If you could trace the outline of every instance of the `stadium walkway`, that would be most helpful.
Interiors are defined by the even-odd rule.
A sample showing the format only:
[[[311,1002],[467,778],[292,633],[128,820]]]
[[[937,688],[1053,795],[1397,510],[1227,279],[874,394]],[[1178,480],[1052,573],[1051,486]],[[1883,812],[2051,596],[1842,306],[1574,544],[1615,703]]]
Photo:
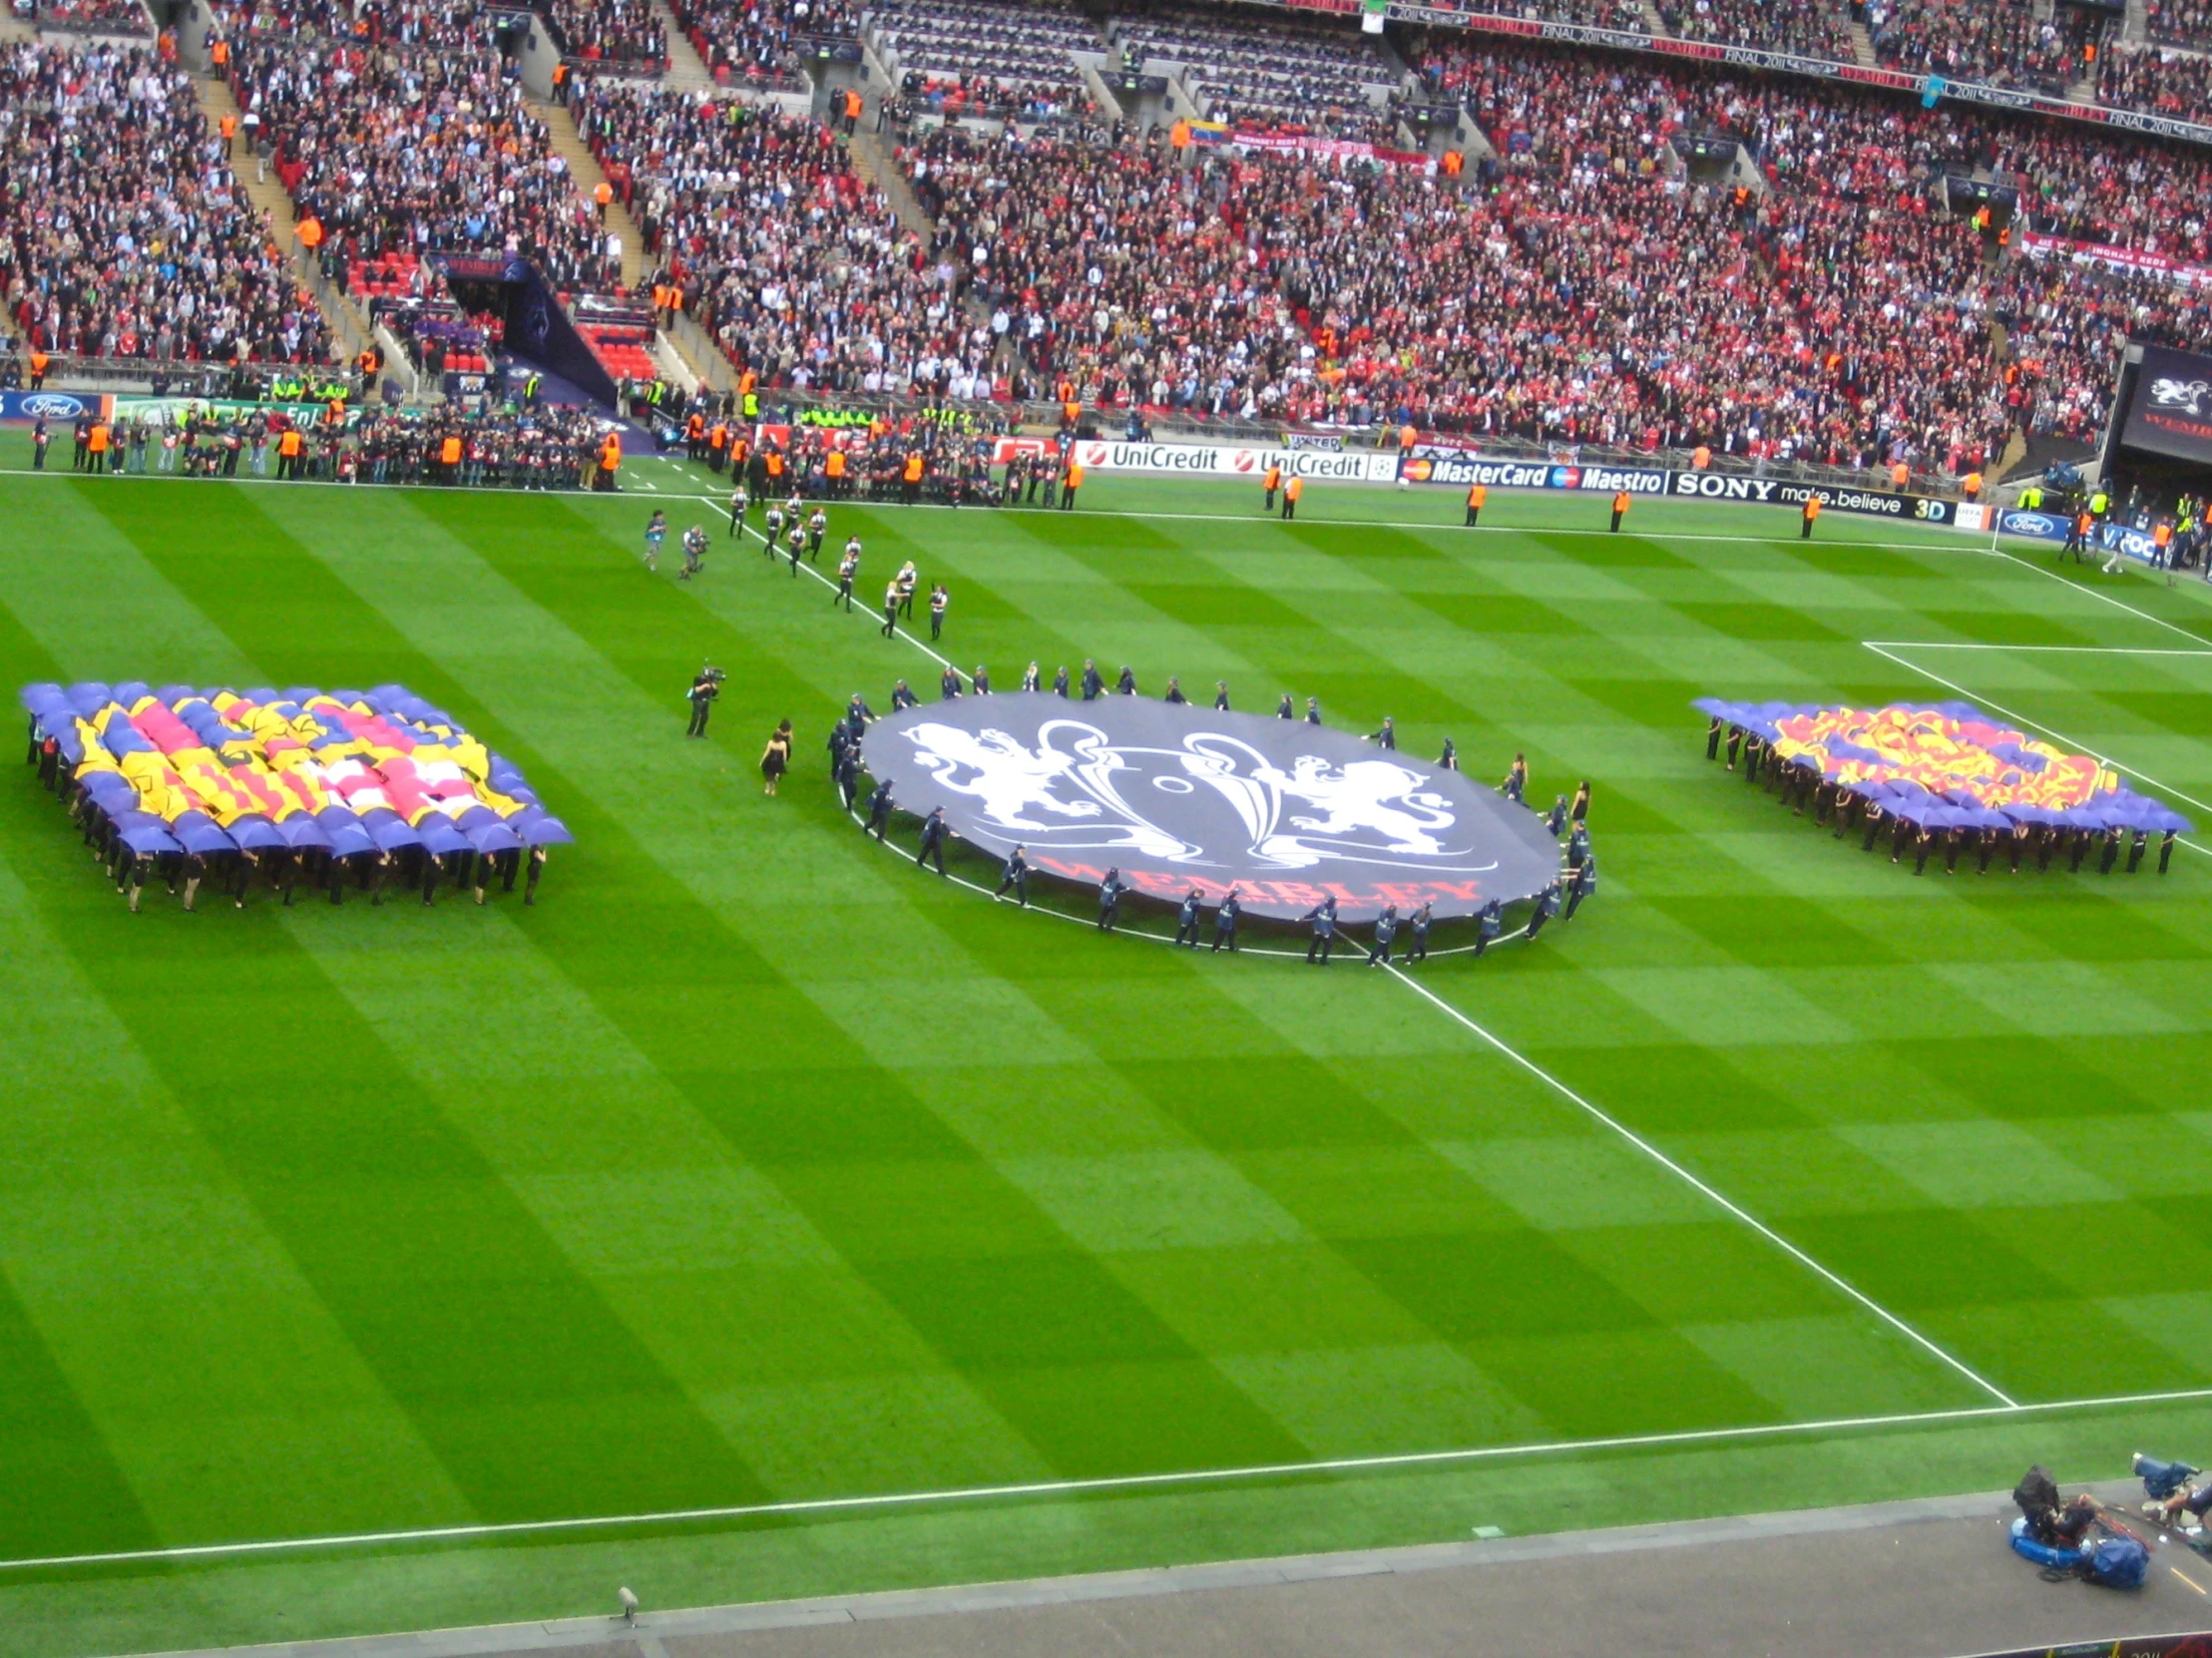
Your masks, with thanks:
[[[2046,1583],[2002,1543],[2010,1498],[1998,1493],[1595,1531],[677,1612],[645,1611],[635,1629],[601,1618],[236,1650],[265,1658],[501,1658],[558,1651],[576,1658],[918,1658],[976,1654],[1014,1658],[1082,1652],[1212,1655],[1384,1654],[1465,1658],[1596,1658],[1596,1654],[1790,1654],[1792,1658],[1945,1658],[2095,1638],[2212,1628],[2212,1563],[2176,1546],[2156,1549],[2151,1579],[2141,1593],[2117,1594],[2077,1582]],[[2122,1505],[2141,1500],[2138,1486],[2099,1487],[2099,1495]]]

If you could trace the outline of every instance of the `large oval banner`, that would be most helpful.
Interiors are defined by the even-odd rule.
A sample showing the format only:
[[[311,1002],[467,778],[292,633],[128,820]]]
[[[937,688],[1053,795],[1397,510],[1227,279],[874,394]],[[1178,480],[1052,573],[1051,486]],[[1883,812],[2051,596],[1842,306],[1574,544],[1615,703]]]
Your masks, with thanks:
[[[1112,867],[1139,893],[1177,901],[1195,884],[1212,905],[1234,884],[1249,913],[1292,919],[1333,893],[1347,922],[1432,902],[1439,917],[1472,915],[1495,899],[1510,902],[1540,893],[1559,876],[1558,846],[1534,813],[1461,775],[1318,725],[1116,694],[1084,703],[1044,692],[973,696],[906,709],[869,727],[862,758],[871,776],[890,782],[896,805],[920,817],[942,806],[952,833],[999,858],[1021,845],[1037,870],[1078,882],[1098,882]]]

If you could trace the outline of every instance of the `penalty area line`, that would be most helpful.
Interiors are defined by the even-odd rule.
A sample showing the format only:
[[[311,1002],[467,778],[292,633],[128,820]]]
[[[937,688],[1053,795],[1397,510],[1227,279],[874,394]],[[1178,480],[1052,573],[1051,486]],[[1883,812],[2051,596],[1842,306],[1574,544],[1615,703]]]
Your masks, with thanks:
[[[2092,746],[2021,714],[1955,681],[1909,660],[1876,641],[1861,641],[1864,647],[1905,668],[2026,727],[2039,731],[2061,744],[2097,758],[2099,763],[2126,774],[2159,791],[2207,812],[2212,812],[2212,806],[2095,750]],[[2199,853],[2212,854],[2211,849],[2185,836],[2179,836],[2180,843]]]
[[[2016,1401],[1968,1365],[1672,1158],[1447,1001],[1391,966],[1390,971],[1400,982],[1606,1128],[1874,1316],[2009,1410],[2020,1409]]]
[[[1869,647],[1887,647],[1899,649],[2064,653],[2191,657],[2212,656],[2212,643],[2196,648],[2050,644],[2026,644],[1969,641],[1862,640]]]
[[[247,1557],[283,1553],[565,1533],[745,1519],[883,1510],[978,1501],[1085,1495],[1507,1460],[1516,1458],[1751,1442],[1792,1437],[1994,1420],[2082,1411],[2191,1403],[2212,1399],[2210,1388],[1782,1423],[1233,1466],[1221,1468],[1089,1477],[553,1519],[477,1523],[0,1560],[0,1572]]]

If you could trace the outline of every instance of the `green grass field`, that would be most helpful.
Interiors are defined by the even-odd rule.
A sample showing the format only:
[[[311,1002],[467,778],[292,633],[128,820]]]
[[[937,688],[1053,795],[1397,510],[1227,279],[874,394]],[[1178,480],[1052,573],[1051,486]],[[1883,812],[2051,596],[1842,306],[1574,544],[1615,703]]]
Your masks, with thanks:
[[[1526,748],[1541,799],[1588,776],[1605,890],[1538,945],[1391,976],[1183,954],[1003,909],[879,853],[840,818],[816,756],[846,695],[934,682],[936,664],[726,540],[693,586],[640,568],[648,482],[688,522],[681,469],[650,463],[620,500],[0,476],[0,677],[324,685],[405,681],[513,757],[582,843],[555,856],[540,904],[125,910],[25,767],[0,795],[0,1650],[69,1655],[603,1611],[626,1581],[653,1607],[1576,1526],[2008,1485],[2032,1458],[2071,1478],[2122,1473],[2131,1449],[2212,1455],[2212,1252],[2192,1214],[2212,1180],[2212,856],[2184,848],[2169,876],[1924,876],[1841,844],[1705,763],[1692,697],[1972,697],[2108,755],[2206,824],[2212,792],[2212,594],[1986,555],[1965,538],[1832,516],[1801,546],[1793,517],[1638,503],[1628,535],[1604,536],[1602,499],[1501,498],[1470,535],[1451,496],[1313,488],[1295,526],[1259,519],[1252,490],[1095,480],[1078,515],[838,509],[868,544],[863,596],[906,556],[955,594],[946,653],[1012,683],[1028,658],[1228,682],[1247,708],[1290,690],[1364,731],[1388,712],[1424,756],[1449,733],[1479,776]],[[683,742],[681,687],[703,654],[732,672],[709,743]],[[763,799],[753,762],[787,714],[799,761],[779,800]],[[507,1525],[256,1553],[160,1554],[200,1546]],[[753,1512],[556,1531],[537,1523],[705,1509]]]

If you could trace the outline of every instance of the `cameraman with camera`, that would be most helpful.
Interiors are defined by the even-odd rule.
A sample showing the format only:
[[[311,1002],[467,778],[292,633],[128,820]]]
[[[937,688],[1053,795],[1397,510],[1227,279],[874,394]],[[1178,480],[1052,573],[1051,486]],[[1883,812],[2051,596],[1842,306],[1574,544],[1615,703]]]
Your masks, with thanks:
[[[726,676],[723,670],[708,664],[702,666],[685,695],[692,709],[686,735],[690,737],[701,737],[705,736],[711,705],[719,694],[719,688]]]

